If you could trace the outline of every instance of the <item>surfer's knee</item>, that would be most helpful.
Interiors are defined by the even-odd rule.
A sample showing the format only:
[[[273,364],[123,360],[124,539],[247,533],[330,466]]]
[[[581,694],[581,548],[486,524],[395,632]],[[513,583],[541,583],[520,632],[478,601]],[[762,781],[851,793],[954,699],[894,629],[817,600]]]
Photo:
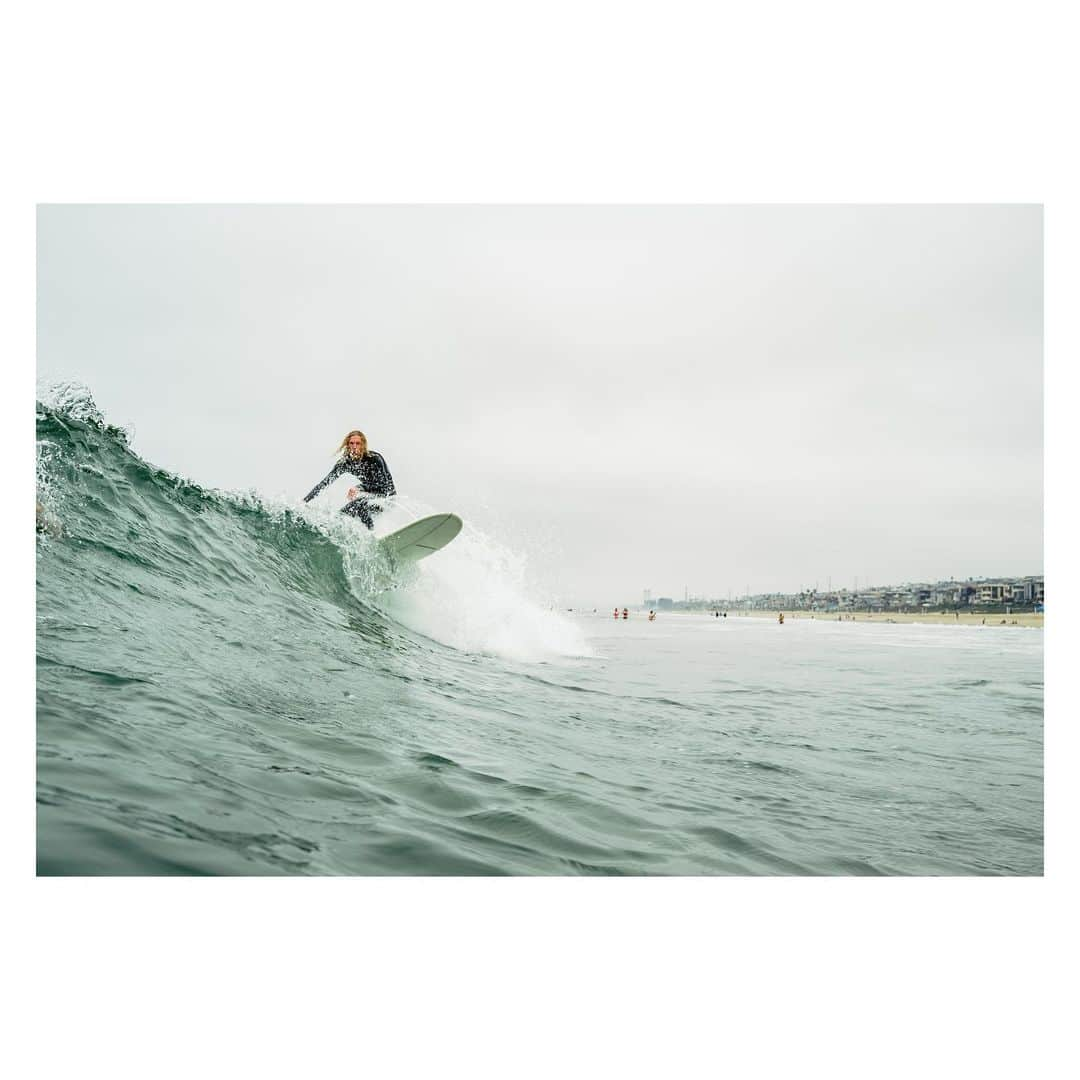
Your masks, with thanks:
[[[358,499],[346,504],[342,509],[342,513],[361,520],[368,529],[373,529],[373,523],[371,513],[371,507],[362,499]]]

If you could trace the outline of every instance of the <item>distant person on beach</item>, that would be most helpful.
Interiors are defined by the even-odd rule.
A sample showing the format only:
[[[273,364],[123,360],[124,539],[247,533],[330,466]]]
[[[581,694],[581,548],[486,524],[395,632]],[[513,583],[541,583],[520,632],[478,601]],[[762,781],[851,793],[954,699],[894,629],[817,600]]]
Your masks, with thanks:
[[[648,617],[649,621],[654,621],[656,617],[654,610],[650,610]]]
[[[622,611],[622,618],[627,620],[628,616],[628,610],[625,606]]]
[[[303,502],[309,502],[327,486],[346,472],[360,478],[360,487],[350,487],[347,495],[348,501],[342,509],[343,513],[360,519],[368,529],[373,529],[373,515],[382,512],[383,507],[364,498],[365,494],[384,496],[396,495],[396,491],[392,477],[385,461],[379,453],[369,450],[366,436],[360,430],[353,430],[346,435],[338,449],[342,456],[327,476],[304,497]]]

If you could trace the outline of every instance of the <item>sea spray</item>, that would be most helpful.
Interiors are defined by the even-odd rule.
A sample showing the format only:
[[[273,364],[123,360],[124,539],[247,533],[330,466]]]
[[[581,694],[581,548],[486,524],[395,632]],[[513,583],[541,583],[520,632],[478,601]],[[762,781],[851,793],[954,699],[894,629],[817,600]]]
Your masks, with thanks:
[[[554,610],[551,602],[539,597],[527,574],[527,555],[509,548],[468,521],[452,544],[419,563],[396,567],[378,540],[411,522],[447,510],[407,495],[388,500],[385,512],[377,517],[374,532],[341,513],[332,495],[303,509],[306,519],[335,543],[341,552],[347,578],[357,597],[413,630],[462,652],[483,653],[526,662],[542,661],[555,657],[592,656],[579,626]]]
[[[480,652],[520,661],[542,661],[557,657],[586,657],[594,655],[579,625],[534,597],[526,576],[526,560],[520,553],[512,552],[468,522],[459,537],[449,547],[418,565],[419,573],[408,589],[390,592],[376,601],[378,607],[409,627],[464,652]]]

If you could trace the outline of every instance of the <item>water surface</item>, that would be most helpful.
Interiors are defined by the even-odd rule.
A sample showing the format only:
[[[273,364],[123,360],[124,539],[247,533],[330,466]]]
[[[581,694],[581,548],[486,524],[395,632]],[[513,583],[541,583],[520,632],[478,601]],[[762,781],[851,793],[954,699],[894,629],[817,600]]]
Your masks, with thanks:
[[[472,529],[389,591],[375,584],[375,542],[344,524],[246,497],[204,490],[145,462],[88,405],[38,405],[39,491],[57,531],[38,538],[38,870],[40,874],[681,875],[1030,875],[1043,873],[1042,631],[1024,628],[931,626],[662,615],[655,621],[551,612],[524,598],[492,543]]]

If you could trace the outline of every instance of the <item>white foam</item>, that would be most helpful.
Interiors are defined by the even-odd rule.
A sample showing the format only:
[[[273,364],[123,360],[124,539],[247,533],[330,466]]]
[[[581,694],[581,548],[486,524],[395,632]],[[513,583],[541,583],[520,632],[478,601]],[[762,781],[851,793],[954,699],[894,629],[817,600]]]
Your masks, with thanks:
[[[593,655],[580,626],[553,610],[551,603],[537,595],[528,581],[526,556],[503,545],[466,521],[461,534],[447,547],[412,567],[411,576],[373,599],[376,605],[404,625],[444,644],[466,652],[492,654],[519,661],[534,662],[557,657]],[[445,508],[428,506],[414,499],[395,500],[394,521],[380,519],[378,530],[382,535],[427,514],[445,512]]]
[[[539,596],[528,580],[526,559],[466,521],[460,535],[449,546],[416,564],[395,571],[377,540],[424,516],[448,511],[445,506],[433,506],[411,496],[397,496],[386,502],[384,512],[375,518],[375,531],[368,531],[361,523],[340,513],[341,500],[331,495],[306,504],[292,496],[248,493],[271,515],[288,511],[302,516],[340,549],[346,576],[355,595],[412,630],[463,652],[490,654],[527,663],[558,657],[590,657],[594,655],[580,626],[554,609],[552,603]]]
[[[95,402],[89,387],[80,379],[39,379],[36,386],[36,400],[53,410],[64,413],[74,419],[100,426],[105,423],[105,419]]]

